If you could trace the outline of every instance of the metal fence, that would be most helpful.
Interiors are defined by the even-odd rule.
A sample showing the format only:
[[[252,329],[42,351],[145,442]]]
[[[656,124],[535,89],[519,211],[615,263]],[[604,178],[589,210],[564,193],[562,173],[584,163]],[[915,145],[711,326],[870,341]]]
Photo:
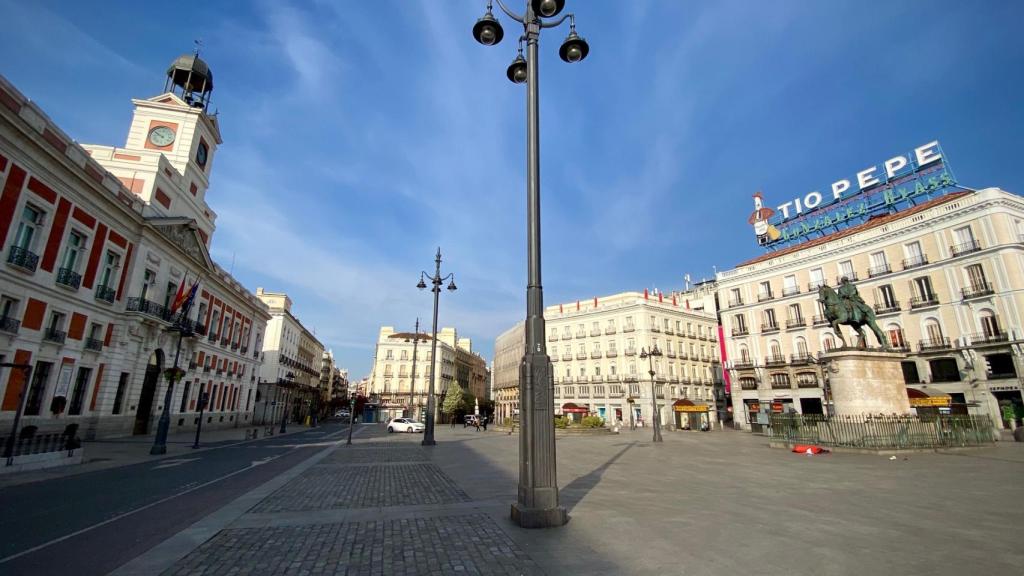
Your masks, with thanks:
[[[56,433],[50,433],[29,435],[25,435],[15,438],[12,457],[34,454],[63,451],[69,449],[67,434]],[[7,445],[9,441],[9,437],[0,437],[0,454],[5,454]]]
[[[832,416],[789,414],[772,414],[768,432],[770,439],[776,442],[811,444],[834,447],[878,449],[929,449],[988,445],[995,441],[994,428],[991,419],[984,415],[930,415]]]

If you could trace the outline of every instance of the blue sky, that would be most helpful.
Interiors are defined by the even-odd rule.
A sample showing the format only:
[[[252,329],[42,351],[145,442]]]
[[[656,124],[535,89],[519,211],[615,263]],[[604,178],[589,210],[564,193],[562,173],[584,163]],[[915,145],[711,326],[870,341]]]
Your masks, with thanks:
[[[484,10],[485,0],[431,0],[210,2],[169,8],[167,3],[0,1],[7,27],[0,37],[1,71],[80,142],[121,145],[131,114],[130,98],[155,96],[162,88],[167,65],[200,37],[217,82],[212,107],[219,110],[224,142],[216,159],[208,200],[219,216],[212,254],[247,286],[288,291],[295,302],[295,312],[358,378],[368,372],[379,325],[410,329],[417,315],[429,323],[432,295],[414,289],[420,270],[430,268],[437,245],[444,252],[443,272],[455,271],[459,291],[442,295],[440,324],[456,326],[489,360],[495,336],[525,314],[525,91],[505,79],[505,68],[515,55],[515,27],[505,19],[506,40],[498,47],[482,47],[471,39],[471,27]],[[541,142],[544,287],[548,305],[647,287],[678,289],[686,272],[698,280],[760,253],[748,223],[752,192],[763,189],[767,205],[775,206],[937,138],[962,184],[1022,192],[1024,57],[1024,4],[1018,1],[812,2],[567,0],[591,49],[588,60],[570,67],[556,56],[567,29],[545,30],[541,47]]]

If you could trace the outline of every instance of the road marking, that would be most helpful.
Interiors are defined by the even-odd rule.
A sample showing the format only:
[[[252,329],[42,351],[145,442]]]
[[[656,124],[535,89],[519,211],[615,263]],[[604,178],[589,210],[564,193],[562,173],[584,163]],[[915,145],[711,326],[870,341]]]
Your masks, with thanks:
[[[163,463],[154,467],[150,470],[156,470],[178,466],[185,464],[189,462],[200,460],[200,458],[184,458],[182,459],[173,459],[163,460]]]
[[[281,456],[281,454],[274,456],[269,456],[259,460],[252,461],[251,464],[252,467],[268,463],[273,460]]]
[[[253,469],[257,464],[253,463],[246,467],[197,485],[135,509],[118,515],[61,537],[56,538],[18,553],[0,559],[0,564],[2,564],[72,538],[92,530],[168,501],[221,481],[236,475]]]

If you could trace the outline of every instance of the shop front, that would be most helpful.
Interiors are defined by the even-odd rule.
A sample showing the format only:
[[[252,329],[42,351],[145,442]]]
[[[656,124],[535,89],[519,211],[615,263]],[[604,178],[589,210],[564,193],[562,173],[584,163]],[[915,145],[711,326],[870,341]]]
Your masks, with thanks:
[[[572,423],[576,424],[580,423],[583,417],[590,413],[588,405],[580,405],[570,402],[563,405],[561,409],[562,415],[570,419]]]
[[[907,387],[907,393],[911,408],[913,409],[918,416],[934,416],[940,414],[950,414],[953,403],[951,395],[940,393],[931,395],[919,389]],[[965,405],[962,413],[966,413]]]
[[[710,406],[704,403],[696,404],[687,399],[681,399],[675,401],[672,405],[676,430],[710,430],[711,424]]]
[[[998,405],[999,415],[999,419],[1002,427],[1008,429],[1013,429],[1022,425],[1022,419],[1024,419],[1024,402],[1020,385],[1016,384],[1009,385],[989,385],[989,392],[994,396]]]

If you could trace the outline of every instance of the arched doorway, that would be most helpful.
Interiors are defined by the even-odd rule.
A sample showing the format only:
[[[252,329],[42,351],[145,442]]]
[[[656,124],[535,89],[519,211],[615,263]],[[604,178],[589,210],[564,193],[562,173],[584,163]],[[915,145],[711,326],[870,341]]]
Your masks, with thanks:
[[[144,435],[148,433],[148,427],[153,409],[153,402],[162,369],[164,359],[162,350],[158,349],[151,355],[147,366],[142,388],[140,394],[133,431],[133,435]]]

